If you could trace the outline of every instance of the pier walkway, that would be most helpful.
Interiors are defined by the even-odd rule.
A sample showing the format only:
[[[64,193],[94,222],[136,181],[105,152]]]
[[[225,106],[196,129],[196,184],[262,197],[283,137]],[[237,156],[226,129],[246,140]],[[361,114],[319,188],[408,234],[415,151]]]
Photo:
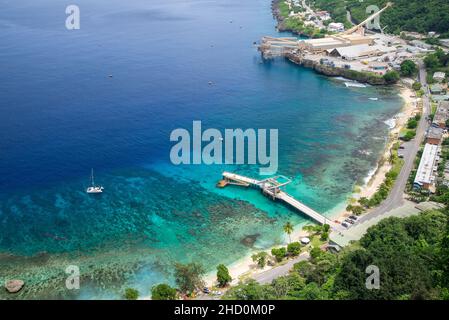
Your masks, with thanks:
[[[301,212],[316,222],[322,225],[327,223],[333,230],[340,230],[342,229],[340,225],[330,220],[309,207],[305,205],[284,191],[279,189],[292,181],[284,176],[277,176],[263,180],[259,180],[228,172],[223,172],[223,179],[216,185],[222,188],[228,185],[234,185],[257,188],[261,190],[264,195],[268,196],[274,200],[280,200]]]

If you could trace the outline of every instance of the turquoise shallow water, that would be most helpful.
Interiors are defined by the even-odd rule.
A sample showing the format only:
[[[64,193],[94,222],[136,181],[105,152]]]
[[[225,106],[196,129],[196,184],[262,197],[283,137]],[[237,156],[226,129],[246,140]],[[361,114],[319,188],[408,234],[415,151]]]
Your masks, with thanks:
[[[283,242],[282,226],[287,220],[297,224],[306,222],[303,216],[265,198],[256,191],[236,188],[216,189],[215,184],[225,169],[256,177],[259,169],[253,166],[174,166],[169,162],[170,132],[176,128],[191,128],[193,120],[202,120],[204,128],[279,128],[279,173],[294,179],[286,190],[319,212],[328,212],[345,200],[356,182],[360,182],[374,166],[385,144],[388,129],[384,122],[400,111],[401,101],[394,88],[346,88],[342,81],[326,78],[282,60],[263,61],[252,43],[265,34],[276,35],[269,0],[190,1],[80,1],[82,29],[73,33],[64,29],[64,5],[52,0],[31,4],[21,0],[5,3],[0,15],[0,42],[6,45],[0,53],[0,138],[0,282],[11,277],[25,279],[27,286],[18,297],[99,298],[118,297],[125,286],[134,286],[147,295],[152,284],[172,280],[173,262],[199,261],[212,270],[218,263],[231,263],[249,251]],[[66,291],[64,268],[69,265],[79,265],[82,276],[81,291]],[[91,167],[95,167],[97,181],[107,188],[101,197],[91,197],[84,193]]]

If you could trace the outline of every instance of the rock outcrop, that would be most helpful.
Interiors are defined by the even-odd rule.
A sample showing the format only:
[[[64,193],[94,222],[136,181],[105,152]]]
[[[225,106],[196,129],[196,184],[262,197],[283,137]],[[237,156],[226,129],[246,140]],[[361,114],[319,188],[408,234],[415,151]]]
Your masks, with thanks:
[[[16,280],[10,280],[6,282],[5,286],[6,290],[10,293],[16,293],[20,291],[23,287],[24,285],[24,281],[15,279]]]
[[[361,83],[367,83],[371,85],[386,85],[387,83],[383,77],[373,74],[360,72],[348,69],[341,68],[324,65],[312,60],[302,58],[302,57],[296,54],[287,54],[285,57],[294,63],[314,70],[318,73],[328,76],[333,77],[343,77],[347,79],[354,80]]]

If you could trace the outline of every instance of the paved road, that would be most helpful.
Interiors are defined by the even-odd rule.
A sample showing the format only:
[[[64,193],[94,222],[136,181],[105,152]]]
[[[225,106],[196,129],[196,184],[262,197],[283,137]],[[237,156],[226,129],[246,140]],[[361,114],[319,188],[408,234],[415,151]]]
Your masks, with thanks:
[[[301,261],[307,260],[311,257],[307,251],[296,258],[289,260],[286,264],[276,267],[273,268],[264,272],[254,275],[253,278],[254,279],[261,284],[269,284],[275,279],[281,276],[287,275],[294,265],[295,264]]]
[[[293,259],[289,260],[283,265],[278,266],[258,274],[252,276],[252,278],[261,284],[269,284],[275,279],[281,276],[287,275],[296,263],[302,261],[307,260],[311,257],[307,251],[299,256]],[[199,294],[194,300],[221,300],[222,295],[203,294]],[[220,291],[224,294],[229,288],[225,288]]]
[[[312,8],[308,5],[307,4],[305,0],[302,0],[302,6],[305,10],[316,18],[315,22],[317,23],[319,28],[323,28],[324,29],[326,28],[321,20],[316,15],[316,14]]]
[[[414,162],[422,141],[424,140],[425,134],[429,126],[427,119],[431,110],[429,98],[429,93],[426,78],[427,74],[424,66],[422,62],[419,63],[420,70],[419,75],[420,81],[426,93],[423,97],[423,114],[419,123],[416,136],[412,141],[403,144],[405,148],[403,151],[404,155],[404,165],[396,181],[394,186],[387,199],[379,206],[361,217],[357,223],[358,224],[370,219],[381,215],[387,212],[403,205],[404,201],[403,195],[405,190],[408,179],[414,166]]]

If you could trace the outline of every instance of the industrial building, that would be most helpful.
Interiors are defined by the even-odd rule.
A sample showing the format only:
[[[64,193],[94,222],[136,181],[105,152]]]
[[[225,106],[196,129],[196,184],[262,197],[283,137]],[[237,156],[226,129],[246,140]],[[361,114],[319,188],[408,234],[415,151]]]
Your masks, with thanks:
[[[437,168],[439,159],[440,147],[437,145],[427,143],[424,148],[423,152],[414,182],[414,188],[419,189],[423,189],[428,190],[432,192],[434,188],[435,178],[437,172]]]
[[[433,79],[438,82],[441,82],[445,80],[446,74],[443,72],[435,72],[433,76]]]
[[[430,86],[430,92],[433,94],[440,95],[444,93],[445,92],[443,86],[439,84],[434,84]]]
[[[344,60],[352,61],[353,60],[381,56],[389,52],[396,51],[396,48],[377,45],[359,44],[361,45],[355,45],[347,47],[343,47],[327,50],[328,55],[341,58]]]
[[[333,22],[328,25],[328,30],[332,32],[341,32],[345,31],[345,28],[343,23],[337,23]]]
[[[430,127],[427,133],[426,138],[426,143],[435,145],[439,145],[441,142],[443,135],[443,129],[438,127]]]
[[[373,45],[375,38],[370,36],[366,36],[358,34],[352,34],[350,35],[335,35],[324,38],[318,39],[311,39],[300,41],[298,45],[300,50],[306,50],[317,53],[332,49],[346,47],[361,45]]]
[[[448,119],[449,121],[449,102],[447,101],[441,101],[438,106],[433,120],[432,126],[437,127],[444,129],[446,128],[446,123]]]

